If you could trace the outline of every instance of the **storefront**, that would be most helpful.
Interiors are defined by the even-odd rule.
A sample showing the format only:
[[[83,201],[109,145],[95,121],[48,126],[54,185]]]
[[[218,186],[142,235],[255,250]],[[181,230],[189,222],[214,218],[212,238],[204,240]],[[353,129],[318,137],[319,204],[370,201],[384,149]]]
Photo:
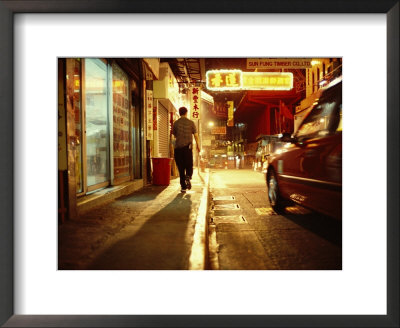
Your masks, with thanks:
[[[68,172],[67,178],[63,181],[68,187],[68,198],[69,208],[76,208],[76,199],[105,187],[118,185],[131,180],[142,178],[143,146],[143,124],[140,94],[140,59],[120,60],[108,60],[96,58],[68,58],[59,60],[59,75],[66,79],[59,78],[59,121],[65,122],[59,125],[59,159],[64,159]],[[59,160],[59,170],[65,170],[65,165]],[[70,217],[77,213],[69,213]]]
[[[158,115],[154,118],[157,120],[156,129],[154,135],[155,137],[152,157],[158,157],[169,158],[173,157],[173,151],[171,141],[171,117],[175,116],[180,106],[186,105],[180,100],[182,100],[179,94],[179,87],[175,77],[168,63],[164,62],[160,64],[160,73],[159,80],[153,82],[155,110]]]

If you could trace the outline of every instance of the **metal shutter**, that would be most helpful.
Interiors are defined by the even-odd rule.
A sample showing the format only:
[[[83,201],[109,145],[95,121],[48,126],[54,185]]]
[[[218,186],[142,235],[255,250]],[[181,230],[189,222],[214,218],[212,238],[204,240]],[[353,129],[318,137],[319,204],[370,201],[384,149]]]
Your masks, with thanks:
[[[169,157],[169,128],[168,111],[159,101],[158,106],[159,104],[158,111],[159,111],[158,116],[158,129],[159,141],[158,139],[159,145],[159,156],[166,158]]]

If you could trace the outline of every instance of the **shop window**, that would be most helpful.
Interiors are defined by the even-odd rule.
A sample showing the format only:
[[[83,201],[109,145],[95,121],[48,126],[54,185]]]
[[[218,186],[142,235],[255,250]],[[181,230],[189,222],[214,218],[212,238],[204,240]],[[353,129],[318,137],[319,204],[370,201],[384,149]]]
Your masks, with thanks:
[[[131,164],[132,161],[130,147],[130,137],[129,124],[130,120],[129,105],[129,82],[127,74],[116,64],[112,63],[112,78],[113,110],[113,163],[114,183],[118,183],[129,180]]]
[[[87,172],[86,176],[87,180],[88,191],[96,189],[104,185],[109,179],[109,155],[108,110],[107,83],[107,65],[102,61],[98,59],[85,59],[85,98],[86,104],[85,108],[86,120],[86,168]]]

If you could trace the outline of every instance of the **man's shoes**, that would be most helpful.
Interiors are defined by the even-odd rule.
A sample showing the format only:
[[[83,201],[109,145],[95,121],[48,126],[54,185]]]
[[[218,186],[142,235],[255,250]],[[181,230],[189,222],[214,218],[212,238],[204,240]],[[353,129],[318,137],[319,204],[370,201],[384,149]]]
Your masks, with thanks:
[[[186,189],[181,189],[181,193],[186,193]]]
[[[187,176],[185,180],[187,189],[190,190],[191,188],[191,184],[189,176],[188,178]]]

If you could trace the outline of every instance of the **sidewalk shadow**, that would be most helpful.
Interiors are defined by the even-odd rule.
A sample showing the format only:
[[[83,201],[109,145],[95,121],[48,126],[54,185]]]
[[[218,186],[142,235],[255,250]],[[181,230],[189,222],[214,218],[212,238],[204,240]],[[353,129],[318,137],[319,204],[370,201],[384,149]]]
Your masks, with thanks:
[[[178,194],[170,203],[146,220],[142,226],[130,236],[117,242],[97,257],[87,269],[92,270],[172,270],[187,269],[193,238],[195,222],[191,213],[192,202],[190,194]]]
[[[167,186],[161,186],[149,185],[151,186],[146,186],[142,189],[136,191],[128,195],[125,195],[118,198],[116,200],[123,202],[141,202],[156,199],[159,195],[161,193],[166,189],[169,187]]]

